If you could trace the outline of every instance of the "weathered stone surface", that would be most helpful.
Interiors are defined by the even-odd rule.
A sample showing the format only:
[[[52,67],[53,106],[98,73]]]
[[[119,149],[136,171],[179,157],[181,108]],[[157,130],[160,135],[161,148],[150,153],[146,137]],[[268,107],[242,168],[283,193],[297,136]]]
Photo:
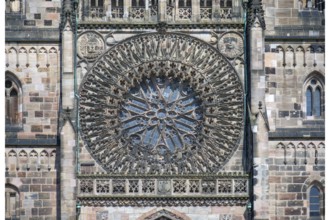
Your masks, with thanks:
[[[214,61],[208,51],[219,50],[237,73],[238,79],[246,93],[246,108],[250,108],[251,112],[243,112],[251,121],[243,120],[241,129],[233,129],[235,135],[244,134],[237,140],[233,141],[237,147],[230,155],[222,154],[220,149],[208,155],[203,152],[184,169],[182,164],[169,172],[186,173],[209,165],[205,173],[223,173],[223,179],[207,180],[194,189],[212,196],[219,192],[227,190],[238,194],[247,188],[241,183],[224,175],[231,172],[243,172],[253,166],[254,191],[254,220],[308,220],[309,190],[314,182],[324,187],[325,165],[325,112],[322,106],[320,116],[306,114],[306,89],[316,80],[321,91],[325,92],[324,12],[319,5],[312,5],[315,1],[277,0],[249,1],[247,25],[249,33],[245,35],[242,1],[234,1],[234,8],[223,4],[231,1],[191,1],[191,6],[180,7],[181,1],[176,1],[171,5],[167,5],[167,1],[144,1],[149,4],[142,7],[131,5],[131,1],[125,0],[123,8],[106,5],[109,1],[102,1],[105,5],[95,8],[80,1],[78,7],[77,36],[87,36],[88,43],[77,45],[78,55],[74,54],[75,19],[73,9],[73,1],[27,1],[22,5],[16,0],[6,1],[6,55],[5,69],[6,81],[9,74],[19,86],[17,124],[11,124],[6,116],[6,185],[18,188],[20,199],[20,220],[35,220],[76,219],[76,200],[82,195],[87,196],[90,189],[92,193],[111,195],[114,186],[117,192],[123,191],[118,181],[109,183],[104,177],[90,178],[92,185],[76,186],[75,152],[79,152],[82,174],[93,175],[98,172],[105,172],[91,156],[86,147],[86,140],[79,139],[80,151],[76,151],[75,130],[62,129],[64,122],[76,124],[76,98],[83,102],[83,96],[74,96],[75,73],[78,92],[81,85],[89,88],[91,100],[95,101],[94,106],[111,111],[118,111],[108,94],[110,85],[119,88],[111,93],[127,99],[118,106],[126,106],[129,101],[127,88],[137,88],[141,83],[140,73],[145,73],[150,79],[153,73],[168,77],[172,74],[180,74],[177,79],[188,81],[201,92],[196,94],[204,106],[210,102],[209,96],[203,96],[205,87],[196,75],[187,76],[188,69],[182,69],[181,63],[200,67],[192,69],[197,72],[208,71],[207,65]],[[243,220],[247,213],[245,204],[240,206],[228,205],[218,206],[204,205],[201,200],[193,201],[193,205],[177,206],[179,201],[174,199],[167,207],[152,207],[147,201],[135,207],[127,206],[141,194],[128,184],[123,190],[132,198],[127,202],[113,203],[111,208],[90,197],[89,205],[81,206],[80,219],[109,219],[122,220],[135,219],[140,220],[166,212],[171,219],[212,220]],[[177,41],[178,51],[167,50],[176,41],[165,41],[152,45],[135,41],[124,49],[118,47],[130,37],[145,39],[148,33],[179,33],[188,37],[195,37],[211,49],[197,54],[203,44],[193,46],[192,40],[183,45]],[[209,117],[213,120],[202,119],[210,127],[218,122],[217,130],[223,128],[218,137],[226,140],[217,142],[213,146],[221,145],[225,149],[231,145],[228,132],[232,129],[222,119],[230,116],[229,122],[234,122],[229,105],[214,103],[216,107],[204,113],[217,115],[222,112],[224,117]],[[164,60],[173,59],[172,66],[158,66],[155,70],[146,65],[132,73],[122,81],[113,79],[126,71],[125,67],[155,56]],[[178,175],[172,181],[173,185],[156,183],[157,190],[165,196],[166,186],[171,187],[176,197],[184,197],[192,187],[195,177],[185,179]],[[84,78],[102,54],[111,48],[114,53],[110,54],[96,72],[104,75],[91,74],[93,78],[88,82]],[[158,161],[168,156],[155,149],[145,149],[139,152],[151,152],[138,163],[131,166],[142,170],[143,163],[150,160],[152,152]],[[99,125],[88,125],[86,129],[95,129],[96,133],[108,137],[117,132],[119,128],[100,129]],[[183,144],[178,155],[184,160],[198,154]],[[116,151],[105,154],[100,147],[103,143],[93,137],[91,142],[96,144],[93,152],[99,151],[103,155],[116,157]],[[225,166],[218,170],[211,170],[214,158],[228,159]],[[219,88],[231,85],[232,79],[227,75],[222,75],[218,72],[212,76],[227,80]],[[113,159],[111,166],[126,174],[118,164],[126,162],[127,156],[123,160]],[[92,111],[90,115],[80,115],[80,119],[88,121],[90,117],[98,118],[99,111]],[[234,100],[223,93],[218,100],[227,99],[228,104]],[[100,78],[108,83],[102,84],[87,84]],[[168,133],[168,141],[177,141],[173,132]],[[115,136],[120,141],[129,143],[134,140]],[[152,175],[160,172],[157,167],[161,163],[155,163]],[[102,106],[95,103],[106,96]],[[217,82],[206,76],[204,82]],[[139,107],[143,104],[131,104],[130,108]],[[246,155],[253,155],[252,165]],[[227,186],[227,179],[232,180],[234,184]],[[157,119],[162,115],[158,112],[153,112]],[[187,57],[186,62],[180,62],[181,57]],[[190,128],[182,137],[184,142]],[[242,46],[247,41],[251,48]],[[205,132],[205,126],[200,126],[200,131]],[[214,134],[209,132],[204,141]],[[253,154],[247,149],[253,149],[258,153]],[[152,184],[143,189],[153,189]],[[69,23],[62,23],[65,19],[70,19]],[[122,116],[113,119],[123,121]],[[190,156],[185,153],[190,151],[194,152]],[[104,87],[104,93],[97,92]],[[111,63],[111,59],[121,60]],[[321,106],[326,104],[323,98]],[[228,66],[221,66],[223,71]],[[243,130],[250,127],[252,131]],[[22,11],[9,12],[15,9]],[[205,165],[199,162],[206,161]]]

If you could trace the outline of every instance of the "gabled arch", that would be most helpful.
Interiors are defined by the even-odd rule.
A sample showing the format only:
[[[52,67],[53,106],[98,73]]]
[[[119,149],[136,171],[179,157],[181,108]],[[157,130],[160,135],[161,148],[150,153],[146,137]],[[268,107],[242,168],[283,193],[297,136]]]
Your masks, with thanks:
[[[144,214],[138,218],[136,219],[139,220],[163,220],[161,219],[170,220],[189,220],[191,219],[184,214],[177,212],[179,211],[164,209],[154,209],[149,212]]]

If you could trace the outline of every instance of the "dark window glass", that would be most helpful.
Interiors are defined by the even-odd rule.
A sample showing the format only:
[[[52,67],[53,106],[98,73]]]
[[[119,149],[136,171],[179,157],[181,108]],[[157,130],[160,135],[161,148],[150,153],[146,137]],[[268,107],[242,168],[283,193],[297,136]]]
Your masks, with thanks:
[[[317,88],[314,93],[314,115],[316,116],[320,116],[321,114],[321,93],[320,88]]]
[[[94,7],[96,6],[96,0],[91,0],[91,6]]]
[[[220,7],[224,7],[224,0],[220,0]]]
[[[232,7],[232,0],[227,0],[226,6],[228,7]]]
[[[203,7],[211,7],[212,5],[212,0],[201,0],[200,2],[200,6]]]
[[[132,2],[132,6],[135,7],[141,7],[145,6],[145,1],[143,0],[133,0]]]
[[[14,89],[13,88],[11,92],[10,93],[11,98],[12,97],[16,97],[17,95],[17,91]]]
[[[5,83],[5,87],[7,88],[11,88],[12,86],[12,82],[10,80],[6,80]]]
[[[123,0],[111,0],[112,7],[123,7]]]
[[[311,88],[308,88],[306,92],[306,115],[308,116],[312,116],[312,92]]]
[[[320,216],[320,191],[316,186],[312,186],[310,191],[309,198],[310,206],[309,204],[310,212],[310,217]]]
[[[103,7],[103,0],[98,0],[98,7]]]

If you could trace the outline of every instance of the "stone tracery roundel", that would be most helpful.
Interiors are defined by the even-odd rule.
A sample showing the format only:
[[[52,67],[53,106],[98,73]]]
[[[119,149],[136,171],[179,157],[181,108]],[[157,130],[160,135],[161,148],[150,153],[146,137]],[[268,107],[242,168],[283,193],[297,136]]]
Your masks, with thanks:
[[[98,59],[81,84],[79,109],[80,113],[81,134],[94,158],[109,172],[120,174],[163,174],[198,173],[218,172],[231,156],[237,147],[243,123],[243,92],[242,85],[234,69],[220,53],[209,45],[197,39],[182,34],[168,33],[163,34],[153,33],[132,37],[111,48]]]

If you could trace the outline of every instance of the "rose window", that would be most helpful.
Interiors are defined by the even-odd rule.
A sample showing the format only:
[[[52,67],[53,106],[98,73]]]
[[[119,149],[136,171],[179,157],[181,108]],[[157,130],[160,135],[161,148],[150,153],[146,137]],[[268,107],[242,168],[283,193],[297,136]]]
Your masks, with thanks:
[[[141,145],[147,148],[151,151],[157,151],[159,155],[165,155],[168,150],[171,153],[184,148],[184,145],[190,144],[195,140],[197,135],[200,131],[203,117],[202,112],[201,101],[197,98],[195,93],[191,87],[185,83],[178,81],[180,80],[164,77],[154,77],[150,78],[144,78],[141,84],[130,89],[124,100],[120,114],[120,118],[122,125],[122,129],[126,138],[130,139],[133,146]]]
[[[96,61],[81,83],[79,94],[79,112],[81,128],[80,133],[89,152],[107,172],[114,174],[185,174],[218,173],[240,145],[243,122],[243,89],[239,78],[233,67],[218,50],[198,39],[183,34],[169,33],[144,34],[129,38],[112,47],[100,57]]]

